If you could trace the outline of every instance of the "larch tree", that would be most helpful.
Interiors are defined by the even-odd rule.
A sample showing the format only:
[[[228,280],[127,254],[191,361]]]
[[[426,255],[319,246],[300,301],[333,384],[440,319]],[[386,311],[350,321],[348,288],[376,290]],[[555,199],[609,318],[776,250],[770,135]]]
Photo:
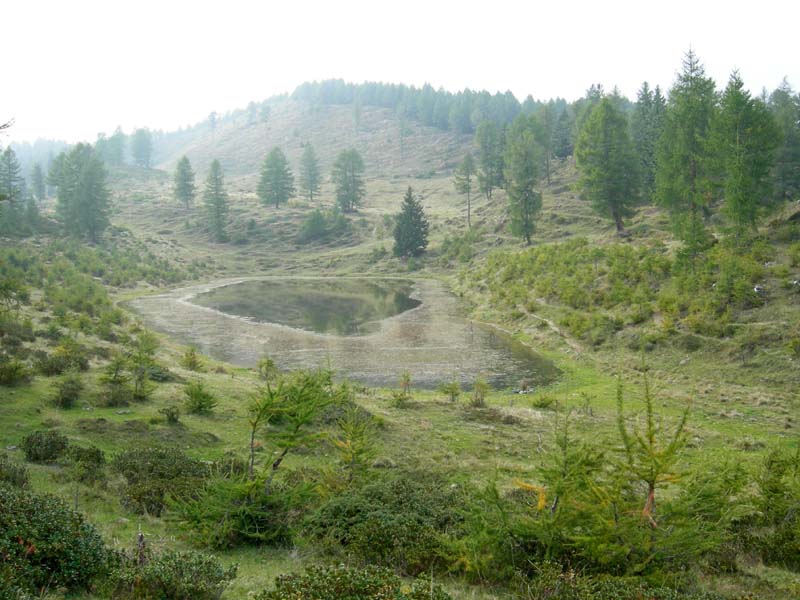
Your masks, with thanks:
[[[472,154],[468,152],[455,172],[454,177],[454,185],[457,193],[465,195],[467,200],[467,220],[468,228],[471,228],[471,196],[475,186],[475,181],[474,179],[476,170],[474,160]]]
[[[313,147],[310,143],[306,143],[302,156],[301,155],[300,172],[300,176],[299,180],[301,193],[307,198],[309,202],[313,202],[315,195],[319,195],[321,187],[322,179],[319,162]]]
[[[68,152],[64,152],[53,164],[59,167],[54,173],[51,168],[54,183],[57,187],[57,198],[56,211],[61,218],[67,231],[73,235],[86,237],[93,243],[98,241],[99,237],[109,224],[110,194],[107,188],[105,167],[102,160],[90,145],[80,143]]]
[[[777,199],[784,200],[800,197],[800,95],[794,93],[788,82],[784,79],[780,86],[770,95],[768,104],[780,131],[780,143],[777,149],[775,164],[773,170],[774,192]]]
[[[670,92],[665,114],[664,127],[657,146],[656,197],[659,203],[669,211],[675,233],[685,243],[690,255],[695,255],[707,242],[708,236],[704,221],[711,195],[708,188],[710,163],[708,159],[708,143],[712,119],[715,111],[716,94],[714,81],[705,75],[704,69],[696,55],[690,49],[683,61],[683,68]]]
[[[341,152],[335,161],[332,174],[332,179],[336,189],[337,202],[342,212],[353,212],[361,203],[365,195],[365,185],[363,180],[364,164],[360,154],[354,149],[349,149]]]
[[[416,257],[425,252],[428,242],[429,225],[420,200],[414,196],[413,189],[409,185],[403,200],[401,211],[397,216],[394,232],[395,243],[393,252],[396,257]]]
[[[209,229],[216,242],[224,242],[226,239],[225,228],[227,223],[228,203],[228,196],[225,187],[223,170],[218,160],[216,158],[210,166],[203,193],[203,199],[207,210]]]
[[[285,155],[279,147],[274,147],[269,153],[262,164],[260,178],[257,189],[257,193],[263,204],[274,204],[275,208],[279,208],[280,204],[287,201],[295,195],[294,178]]]
[[[529,246],[535,229],[535,221],[542,205],[542,194],[537,188],[541,177],[542,149],[535,136],[536,124],[530,116],[520,115],[511,126],[507,139],[505,154],[505,171],[506,189],[508,194],[512,233],[522,237]]]
[[[188,210],[195,197],[196,191],[195,178],[195,174],[192,168],[188,157],[184,155],[179,160],[176,166],[173,183],[173,194],[176,200],[184,204]]]
[[[590,201],[595,211],[612,219],[619,235],[624,233],[623,219],[633,214],[632,207],[638,198],[639,184],[637,156],[628,133],[628,123],[625,116],[607,96],[593,109],[591,114],[585,122],[578,138],[575,150],[576,161],[579,172],[579,183],[583,196]]]
[[[36,162],[33,166],[31,173],[31,179],[34,196],[36,200],[41,202],[46,196],[46,190],[44,173],[40,163]]]
[[[475,142],[478,148],[478,162],[479,166],[478,181],[480,191],[490,200],[494,189],[503,187],[504,181],[504,144],[503,133],[494,121],[484,121],[477,128],[475,135]]]
[[[631,136],[637,153],[642,185],[642,190],[649,198],[653,195],[655,188],[656,156],[656,146],[662,132],[666,107],[666,101],[657,85],[654,91],[650,89],[649,84],[645,80],[637,95],[637,99],[631,119]]]
[[[551,181],[551,160],[553,155],[556,127],[558,119],[558,115],[554,100],[542,105],[535,115],[539,130],[539,134],[538,138],[543,151],[544,159],[545,175],[548,186]]]
[[[144,128],[140,128],[135,130],[131,138],[131,153],[135,164],[140,167],[145,168],[150,168],[152,156],[152,136],[149,130]]]
[[[24,179],[21,174],[21,169],[14,150],[9,146],[0,155],[0,196],[13,205],[23,201]]]

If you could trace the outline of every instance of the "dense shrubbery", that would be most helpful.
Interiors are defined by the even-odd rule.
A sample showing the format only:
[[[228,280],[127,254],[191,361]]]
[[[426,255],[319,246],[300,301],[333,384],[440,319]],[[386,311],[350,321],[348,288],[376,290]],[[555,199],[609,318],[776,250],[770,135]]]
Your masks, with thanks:
[[[24,362],[14,357],[10,357],[3,353],[0,353],[0,385],[13,386],[29,381],[30,377],[30,371]]]
[[[283,575],[277,578],[275,589],[263,592],[255,596],[256,600],[330,600],[334,599],[351,600],[449,600],[450,596],[439,587],[420,581],[407,585],[390,570],[372,566],[361,569],[352,568],[341,565],[334,567],[309,567],[304,574]]]
[[[30,479],[29,471],[25,465],[12,460],[4,454],[0,454],[0,484],[5,483],[18,488],[24,488],[28,487]]]
[[[57,408],[67,409],[71,408],[77,403],[84,388],[84,385],[80,377],[77,373],[69,373],[54,385],[53,403]]]
[[[319,209],[314,209],[304,221],[297,236],[298,243],[305,243],[325,241],[342,237],[350,233],[351,229],[350,221],[336,208],[330,211],[324,212]]]
[[[69,444],[67,437],[55,430],[48,430],[44,431],[35,431],[24,437],[21,443],[21,447],[28,461],[35,462],[48,462],[53,461],[60,457],[67,449]]]
[[[4,558],[0,575],[21,588],[30,592],[61,587],[71,588],[86,587],[94,577],[103,572],[107,564],[107,553],[100,536],[90,524],[86,523],[80,514],[69,509],[64,502],[52,496],[35,494],[0,483],[0,554]]]

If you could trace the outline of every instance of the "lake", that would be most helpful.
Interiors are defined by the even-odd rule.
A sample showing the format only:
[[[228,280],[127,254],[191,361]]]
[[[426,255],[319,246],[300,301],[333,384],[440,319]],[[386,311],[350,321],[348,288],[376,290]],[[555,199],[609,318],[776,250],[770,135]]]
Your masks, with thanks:
[[[339,375],[374,387],[396,387],[402,371],[410,371],[413,387],[430,389],[455,378],[467,389],[478,375],[485,378],[495,389],[515,387],[524,379],[537,386],[557,378],[558,369],[549,361],[497,329],[464,318],[457,299],[437,280],[380,279],[349,277],[325,278],[296,278],[280,277],[222,281],[131,300],[127,306],[139,314],[147,325],[184,343],[196,345],[203,354],[241,366],[253,367],[262,355],[268,355],[283,369],[330,367]]]

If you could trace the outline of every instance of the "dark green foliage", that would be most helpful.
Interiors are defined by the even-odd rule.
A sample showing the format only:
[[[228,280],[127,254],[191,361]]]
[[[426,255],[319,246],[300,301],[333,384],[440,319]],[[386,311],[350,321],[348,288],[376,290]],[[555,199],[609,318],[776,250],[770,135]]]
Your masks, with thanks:
[[[295,574],[283,575],[277,578],[275,590],[262,592],[254,597],[257,600],[449,600],[450,596],[438,586],[424,581],[416,581],[411,586],[407,585],[389,569],[372,566],[359,569],[339,565],[334,567],[309,567],[304,574]]]
[[[415,257],[424,253],[427,247],[429,225],[420,200],[414,196],[412,188],[409,186],[404,197],[400,212],[396,218],[394,232],[395,243],[393,252],[395,256]]]
[[[153,148],[152,141],[152,136],[149,130],[145,128],[141,128],[134,131],[131,136],[130,147],[133,160],[135,165],[145,168],[150,168]]]
[[[207,390],[202,382],[198,380],[188,383],[184,388],[185,399],[184,404],[186,411],[190,414],[202,415],[206,416],[212,414],[214,409],[218,403],[214,396]]]
[[[29,487],[30,477],[28,469],[24,464],[14,461],[4,453],[0,455],[0,485],[7,484],[19,488],[25,488]]]
[[[167,551],[156,555],[147,553],[144,558],[144,564],[139,564],[139,557],[122,556],[118,564],[112,569],[102,587],[107,595],[116,599],[139,600],[218,600],[223,590],[236,577],[237,565],[225,568],[215,556],[193,551],[180,552]]]
[[[31,374],[26,364],[17,358],[9,356],[4,353],[0,353],[0,385],[7,386],[14,386],[26,383],[30,380]]]
[[[79,513],[69,509],[64,502],[50,495],[40,495],[0,484],[0,554],[4,559],[0,566],[0,577],[30,592],[37,593],[41,590],[63,587],[69,589],[86,588],[96,576],[104,572],[107,564],[107,553],[100,535]]]
[[[642,190],[648,200],[655,192],[656,154],[656,148],[663,129],[666,106],[666,101],[657,85],[652,92],[647,82],[644,82],[637,95],[637,99],[631,119],[631,137],[637,153],[639,170],[641,176]]]
[[[178,425],[180,418],[180,409],[176,406],[170,406],[159,409],[159,413],[163,415],[168,425]]]
[[[504,163],[505,141],[503,132],[496,122],[486,121],[478,126],[475,135],[475,142],[478,147],[478,185],[481,192],[485,195],[487,199],[491,199],[493,190],[504,186]]]
[[[228,203],[228,196],[225,188],[224,175],[219,161],[215,159],[210,166],[203,193],[203,197],[208,217],[208,222],[209,230],[216,242],[222,242],[226,240],[225,228],[227,223]]]
[[[113,134],[109,138],[103,133],[98,134],[95,144],[95,150],[106,164],[112,166],[119,166],[124,163],[126,142],[126,136],[123,132],[120,127],[117,127]]]
[[[69,444],[67,437],[55,430],[48,430],[44,431],[34,431],[23,438],[20,445],[28,461],[44,463],[53,461],[60,457],[67,449]]]
[[[96,242],[109,224],[110,196],[106,183],[106,171],[102,161],[89,144],[77,144],[72,150],[61,155],[60,166],[57,174],[51,174],[51,182],[57,186],[57,212],[62,220],[67,231],[74,236],[84,236],[92,242]]]
[[[273,204],[277,208],[295,195],[294,178],[285,155],[279,147],[275,147],[269,153],[262,164],[257,191],[259,197],[264,204]]]
[[[532,117],[520,115],[514,122],[509,132],[504,155],[506,188],[508,193],[512,233],[523,238],[528,245],[531,243],[531,237],[535,229],[535,220],[541,208],[542,202],[541,191],[537,190],[539,182],[542,151],[535,134],[536,124]]]
[[[195,346],[189,346],[181,357],[179,363],[182,367],[195,372],[199,372],[203,371],[203,367],[202,360]]]
[[[313,147],[310,143],[306,143],[301,159],[300,170],[300,179],[299,183],[301,193],[307,198],[309,202],[313,202],[315,195],[319,195],[322,181],[322,176],[316,154]]]
[[[314,209],[302,223],[297,239],[299,243],[305,243],[327,241],[345,236],[350,233],[351,229],[350,221],[344,216],[337,206],[333,210],[327,211],[323,211],[319,209]]]
[[[362,158],[355,148],[340,152],[333,166],[332,179],[335,186],[337,203],[342,212],[354,212],[361,204],[366,192],[363,179],[364,167]]]
[[[588,116],[579,135],[575,150],[576,160],[580,175],[579,183],[583,196],[590,201],[595,211],[612,219],[619,234],[624,231],[623,219],[632,215],[632,206],[638,198],[639,188],[638,168],[634,149],[629,137],[627,119],[610,98],[604,97]]]
[[[177,163],[174,175],[173,190],[174,197],[188,209],[194,199],[196,192],[195,179],[195,175],[188,158],[185,154]]]
[[[67,452],[67,457],[71,465],[72,476],[77,480],[85,484],[92,484],[104,480],[106,460],[104,452],[95,446],[82,447],[82,446],[70,445]]]
[[[75,373],[69,373],[54,385],[53,403],[57,408],[67,409],[71,408],[77,403],[84,388],[84,385],[79,374]]]
[[[208,467],[201,462],[190,458],[177,448],[162,448],[153,447],[127,450],[115,456],[112,462],[112,469],[123,476],[127,482],[122,494],[122,505],[135,513],[146,513],[158,517],[164,509],[167,494],[183,498],[197,491],[202,485],[202,481],[208,472]]]
[[[784,79],[780,86],[770,95],[768,105],[780,132],[780,142],[777,148],[773,173],[773,181],[775,197],[780,200],[797,199],[800,195],[800,95],[794,93],[788,82]]]
[[[443,551],[442,535],[457,528],[459,519],[458,510],[461,500],[459,491],[440,479],[409,474],[396,478],[370,483],[361,488],[353,488],[329,500],[308,519],[306,527],[309,536],[331,552],[344,552],[364,562],[393,567],[413,576],[440,564]]]

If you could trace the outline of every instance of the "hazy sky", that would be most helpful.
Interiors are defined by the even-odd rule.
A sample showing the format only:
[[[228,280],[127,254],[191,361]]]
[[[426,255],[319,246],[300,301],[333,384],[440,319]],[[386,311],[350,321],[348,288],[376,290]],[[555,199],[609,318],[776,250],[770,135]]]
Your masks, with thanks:
[[[632,99],[643,80],[669,88],[685,51],[692,46],[712,76],[723,86],[731,70],[737,67],[750,90],[774,89],[786,75],[794,87],[800,87],[800,54],[797,42],[800,3],[795,0],[749,2],[663,1],[482,1],[393,0],[305,2],[301,0],[158,1],[11,0],[0,7],[0,36],[5,50],[0,85],[0,122],[14,117],[15,125],[2,142],[42,137],[93,141],[97,133],[143,126],[169,130],[202,120],[214,109],[220,113],[291,90],[302,81],[335,78],[358,82],[370,80],[420,85],[426,82],[454,91],[465,88],[512,91],[522,100],[528,93],[539,99],[559,96],[575,100],[593,81],[618,88]]]

